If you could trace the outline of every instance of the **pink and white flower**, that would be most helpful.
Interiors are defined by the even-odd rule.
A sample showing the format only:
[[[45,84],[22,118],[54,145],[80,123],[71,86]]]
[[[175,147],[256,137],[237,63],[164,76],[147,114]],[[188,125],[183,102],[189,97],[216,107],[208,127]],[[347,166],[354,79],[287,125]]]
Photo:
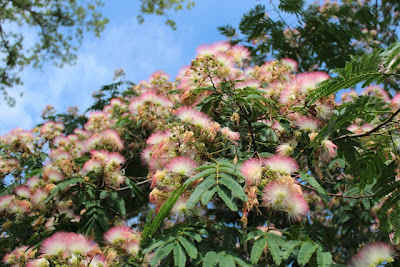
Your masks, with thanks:
[[[68,243],[70,238],[69,237],[68,233],[64,232],[58,232],[43,241],[40,248],[40,252],[47,255],[52,256],[60,255],[61,254],[65,252],[68,252]]]
[[[379,242],[375,242],[377,243],[372,243],[367,245],[363,248],[352,258],[350,266],[355,267],[378,266],[384,263],[390,263],[394,261],[395,253],[394,249],[389,245],[385,243]]]
[[[188,176],[192,174],[194,170],[197,166],[196,162],[192,159],[188,157],[184,156],[180,156],[182,157],[176,157],[174,158],[167,164],[166,169],[176,174],[178,174]]]
[[[262,176],[263,166],[263,162],[261,159],[257,158],[252,158],[248,160],[247,160],[242,164],[240,169],[244,178],[246,179],[246,184],[249,185],[256,185],[260,183]]]
[[[30,198],[31,189],[29,187],[25,186],[19,186],[14,189],[14,190],[16,194],[20,197],[28,199]]]
[[[302,130],[310,132],[317,130],[319,125],[319,121],[313,118],[309,117],[300,117],[300,118],[296,120],[295,124]]]
[[[275,155],[271,157],[266,159],[265,164],[270,170],[283,174],[289,175],[292,173],[296,172],[299,168],[298,164],[297,163],[293,158],[285,156],[277,155]]]
[[[271,182],[267,185],[263,191],[263,200],[266,205],[274,209],[286,211],[290,219],[299,219],[305,215],[309,211],[309,207],[307,201],[303,198],[301,188],[293,182],[292,178],[288,177],[283,179],[275,180]]]
[[[202,128],[205,128],[210,125],[211,121],[211,119],[205,114],[189,107],[181,107],[176,110],[176,116],[181,120],[184,122],[189,123]]]
[[[337,152],[336,151],[337,147],[332,141],[328,140],[323,140],[321,143],[323,150],[323,154],[324,158],[329,159],[330,159],[334,158]]]
[[[132,239],[134,233],[132,229],[128,227],[124,226],[115,226],[107,231],[104,235],[104,240],[105,238],[106,243],[113,245]]]
[[[222,134],[222,135],[235,144],[237,144],[237,142],[240,138],[240,134],[239,132],[235,132],[231,131],[232,130],[227,127],[223,127],[225,128],[220,129],[220,131]]]

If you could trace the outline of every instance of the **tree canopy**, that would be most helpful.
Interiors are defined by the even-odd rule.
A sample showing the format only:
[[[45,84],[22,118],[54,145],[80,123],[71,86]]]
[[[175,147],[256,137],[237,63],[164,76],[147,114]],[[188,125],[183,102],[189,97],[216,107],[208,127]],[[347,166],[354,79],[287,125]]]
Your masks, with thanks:
[[[20,73],[24,66],[29,65],[36,67],[40,67],[45,61],[50,60],[56,65],[61,66],[66,63],[72,63],[76,58],[75,52],[82,40],[84,33],[88,31],[93,31],[97,37],[103,31],[108,19],[103,17],[99,11],[104,2],[98,0],[82,1],[76,1],[40,0],[36,1],[24,0],[8,0],[1,2],[0,15],[0,36],[1,40],[0,45],[1,60],[0,73],[0,90],[3,94],[5,100],[11,105],[15,104],[15,99],[9,95],[8,90],[15,85],[22,84]],[[24,38],[24,31],[32,31],[37,33],[37,40],[32,44],[28,43]]]
[[[220,32],[229,38],[234,43],[247,44],[255,61],[262,62],[269,56],[280,58],[290,57],[298,61],[300,71],[317,70],[328,71],[342,66],[355,55],[360,55],[366,52],[370,52],[375,48],[386,48],[398,40],[398,26],[400,18],[400,3],[396,1],[371,1],[367,0],[357,1],[325,1],[320,5],[320,0],[305,7],[305,1],[289,0],[283,0],[278,3],[269,0],[269,4],[258,5],[243,15],[239,27],[240,33],[230,25],[219,27]]]
[[[316,59],[317,70],[303,69],[300,62],[282,55],[277,59],[261,60],[262,52],[254,46],[250,48],[232,41],[201,45],[190,65],[182,68],[174,81],[163,71],[154,72],[146,81],[134,83],[121,78],[95,92],[93,105],[82,115],[73,109],[59,115],[50,105],[43,112],[43,123],[30,130],[15,129],[0,137],[0,254],[3,264],[13,266],[202,266],[355,266],[397,266],[400,246],[400,131],[400,93],[388,92],[384,85],[398,85],[400,73],[400,42],[349,57],[342,66],[330,73],[320,70],[328,67]],[[280,1],[283,9],[300,7],[282,5],[296,2]],[[351,89],[336,95],[341,89]]]
[[[0,162],[3,188],[0,193],[1,231],[0,243],[4,263],[16,266],[60,266],[74,264],[81,266],[245,266],[286,265],[299,266],[337,266],[348,263],[354,266],[375,266],[396,261],[396,246],[400,243],[398,166],[399,94],[392,98],[377,83],[391,76],[398,77],[400,44],[355,58],[333,78],[323,72],[299,72],[293,59],[272,60],[259,66],[245,66],[251,55],[246,48],[222,42],[199,47],[197,56],[188,67],[184,67],[174,82],[163,72],[156,72],[146,81],[134,84],[122,80],[102,88],[95,96],[96,100],[88,116],[80,115],[71,110],[69,114],[55,114],[50,106],[42,115],[48,120],[31,131],[16,129],[1,137]],[[343,88],[351,87],[361,82],[366,89],[360,94],[354,92],[343,94],[341,103],[336,103],[332,94]]]
[[[384,48],[398,40],[397,27],[399,23],[400,4],[396,0],[374,1],[367,0],[359,1],[326,1],[321,5],[317,3],[305,6],[306,1],[290,0],[271,1],[266,5],[258,5],[244,15],[239,25],[240,35],[234,27],[228,25],[219,27],[220,32],[231,40],[232,44],[241,43],[249,47],[254,63],[261,64],[267,57],[283,58],[287,57],[297,60],[300,71],[317,70],[327,71],[340,67],[354,55],[360,55],[374,48]],[[93,31],[98,37],[108,21],[99,11],[104,2],[100,0],[82,1],[45,1],[9,0],[3,1],[0,16],[0,32],[1,44],[0,89],[9,105],[14,105],[15,99],[8,94],[11,87],[23,84],[19,72],[27,65],[38,67],[48,60],[60,66],[66,63],[72,63],[76,58],[75,53],[86,31]],[[166,17],[166,24],[176,30],[176,22],[169,17],[169,12],[193,8],[196,1],[182,0],[164,0],[160,1],[140,0],[139,24],[144,22],[144,15],[158,15]],[[39,39],[33,44],[28,44],[24,38],[23,30],[36,31]],[[398,85],[388,80],[384,85],[387,90],[392,89],[398,91]],[[273,16],[269,17],[268,12],[272,12]],[[292,14],[289,20],[287,14]]]

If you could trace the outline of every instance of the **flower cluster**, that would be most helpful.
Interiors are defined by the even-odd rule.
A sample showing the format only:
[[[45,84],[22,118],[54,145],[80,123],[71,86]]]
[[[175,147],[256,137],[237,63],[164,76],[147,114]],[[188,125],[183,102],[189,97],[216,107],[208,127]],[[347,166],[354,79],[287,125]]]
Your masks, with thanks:
[[[290,175],[294,173],[298,170],[298,166],[295,160],[287,156],[275,155],[271,157],[262,159],[256,158],[252,158],[244,162],[241,167],[242,176],[246,179],[246,190],[248,197],[247,209],[246,212],[249,212],[253,206],[257,206],[259,204],[257,194],[261,194],[262,196],[263,202],[266,206],[278,210],[286,211],[288,215],[291,218],[299,219],[307,213],[309,209],[307,202],[303,197],[303,193],[300,187]],[[260,193],[258,189],[260,185],[265,188]]]
[[[139,248],[140,234],[125,226],[117,226],[108,230],[104,235],[106,246],[100,247],[92,240],[82,235],[69,232],[58,232],[44,240],[40,246],[39,255],[36,249],[26,246],[19,247],[9,253],[3,258],[2,262],[17,267],[21,266],[34,267],[46,267],[56,265],[67,265],[87,267],[101,267],[114,266],[119,263],[123,262],[125,256],[133,257],[137,255]]]
[[[338,147],[340,143],[321,132],[337,114],[338,105],[333,96],[323,97],[310,106],[306,100],[329,75],[323,72],[297,73],[297,64],[293,59],[272,60],[257,66],[249,66],[250,54],[245,47],[221,42],[214,44],[201,46],[195,59],[179,72],[176,82],[169,81],[169,76],[161,71],[156,72],[146,81],[141,81],[120,95],[112,96],[103,109],[88,113],[86,122],[74,129],[54,118],[31,131],[16,129],[0,138],[0,177],[10,177],[15,186],[0,197],[0,214],[5,218],[1,229],[5,235],[13,235],[13,224],[24,223],[31,232],[55,232],[52,236],[44,240],[38,251],[23,245],[28,240],[15,238],[12,249],[19,247],[7,254],[2,262],[16,266],[49,266],[58,265],[95,266],[114,266],[140,254],[140,232],[120,224],[134,216],[146,214],[131,201],[142,192],[147,192],[151,208],[158,212],[176,189],[182,188],[183,192],[171,209],[171,225],[194,216],[207,217],[206,213],[189,210],[188,203],[191,195],[208,176],[200,177],[202,171],[222,159],[238,169],[225,171],[232,174],[221,185],[218,167],[213,189],[208,190],[210,206],[203,205],[200,209],[227,204],[228,195],[224,195],[225,189],[231,190],[232,197],[241,196],[243,202],[241,215],[244,226],[251,215],[267,212],[282,219],[267,225],[259,225],[259,229],[286,237],[278,228],[284,227],[284,221],[293,224],[305,218],[329,224],[326,208],[340,206],[343,200],[322,201],[318,190],[302,178],[304,173],[315,176],[332,188],[339,180],[339,174],[346,164]],[[366,266],[392,261],[394,252],[381,244],[367,246],[353,261],[353,266]],[[386,111],[374,117],[361,115],[339,129],[347,135],[369,133],[387,117]],[[397,109],[400,105],[400,96],[390,97],[381,87],[373,85],[365,89],[361,94],[379,100],[388,111]],[[90,238],[74,233],[59,232],[62,229],[75,229],[92,234]],[[358,92],[343,94],[343,104],[358,97]],[[388,150],[384,152],[385,160],[394,160],[397,156]],[[327,2],[321,12],[330,12],[336,8]],[[181,186],[195,175],[199,178],[187,187]],[[104,240],[99,240],[99,231],[103,231]],[[288,38],[292,38],[295,32],[287,31]],[[105,246],[101,247],[94,242],[104,241]],[[377,144],[374,140],[368,139],[368,145]],[[77,116],[77,110],[71,110],[71,116]],[[243,192],[233,192],[232,188],[241,189]]]

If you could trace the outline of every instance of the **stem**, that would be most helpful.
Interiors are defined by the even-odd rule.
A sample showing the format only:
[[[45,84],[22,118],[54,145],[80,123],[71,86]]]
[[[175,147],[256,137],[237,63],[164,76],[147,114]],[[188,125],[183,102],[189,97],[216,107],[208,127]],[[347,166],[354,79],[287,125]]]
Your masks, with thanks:
[[[369,198],[375,196],[373,195],[356,196],[346,196],[342,194],[344,193],[338,193],[334,194],[332,193],[328,193],[329,196],[336,197],[347,198],[354,199]],[[310,190],[317,192],[317,190],[313,187],[301,184],[299,185]]]
[[[332,142],[337,141],[344,139],[355,138],[359,137],[363,137],[368,136],[375,132],[377,132],[380,128],[384,126],[391,121],[400,113],[400,109],[399,109],[394,113],[387,119],[381,123],[371,130],[365,133],[357,134],[348,134],[335,138],[334,138],[331,140]]]

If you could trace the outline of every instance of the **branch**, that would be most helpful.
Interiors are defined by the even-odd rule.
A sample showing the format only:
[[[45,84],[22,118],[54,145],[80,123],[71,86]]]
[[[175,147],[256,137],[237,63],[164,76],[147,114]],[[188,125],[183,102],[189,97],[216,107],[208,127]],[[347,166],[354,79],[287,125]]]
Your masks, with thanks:
[[[355,196],[347,196],[342,194],[344,193],[338,193],[334,194],[332,193],[328,193],[329,196],[336,197],[347,198],[354,199],[369,198],[374,196],[375,195],[371,195]],[[313,187],[301,184],[299,185],[310,190],[317,192],[317,190]]]
[[[400,113],[400,109],[399,109],[394,113],[387,119],[381,123],[371,130],[367,132],[359,134],[348,134],[335,138],[331,139],[332,142],[337,141],[344,139],[355,138],[359,137],[363,137],[368,136],[375,132],[377,132],[380,128],[384,126],[391,121]]]

